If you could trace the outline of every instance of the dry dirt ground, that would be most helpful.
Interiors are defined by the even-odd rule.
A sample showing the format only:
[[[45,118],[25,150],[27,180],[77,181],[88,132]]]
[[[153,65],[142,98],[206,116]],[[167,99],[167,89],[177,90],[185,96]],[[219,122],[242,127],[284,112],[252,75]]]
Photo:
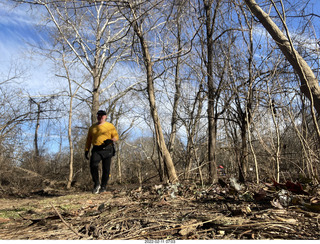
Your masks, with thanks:
[[[227,185],[214,185],[203,188],[191,184],[183,185],[151,185],[139,187],[111,186],[110,192],[94,195],[89,192],[69,192],[50,188],[22,197],[9,196],[0,198],[0,240],[86,240],[90,239],[133,240],[160,240],[217,239],[224,240],[247,239],[260,240],[273,239],[316,240],[320,239],[319,222],[320,214],[319,199],[319,188],[312,188],[312,194],[298,194],[268,185],[250,186],[236,190],[227,183]]]

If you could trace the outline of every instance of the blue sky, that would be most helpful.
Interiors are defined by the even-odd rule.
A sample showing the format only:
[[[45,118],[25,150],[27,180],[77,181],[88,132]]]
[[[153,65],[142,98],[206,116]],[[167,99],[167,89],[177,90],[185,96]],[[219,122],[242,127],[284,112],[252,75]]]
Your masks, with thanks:
[[[35,26],[39,21],[40,15],[38,14],[30,16],[31,13],[26,5],[22,5],[16,8],[12,8],[9,0],[0,0],[0,73],[5,75],[12,63],[17,63],[29,72],[27,73],[24,81],[27,81],[24,87],[32,94],[46,93],[46,90],[51,89],[52,82],[49,82],[51,78],[49,76],[50,71],[48,71],[48,64],[44,58],[38,55],[30,55],[30,51],[31,49],[27,42],[36,44],[43,39]],[[319,0],[311,0],[309,5],[311,10],[313,7],[314,12],[320,16]],[[315,25],[315,28],[319,28],[319,25]],[[27,59],[25,53],[29,54]],[[42,85],[46,82],[46,86]],[[319,22],[315,16],[316,21]]]
[[[19,7],[14,9],[8,5],[10,1],[6,0],[0,0],[0,75],[7,75],[10,65],[14,63],[20,65],[27,72],[24,77],[23,88],[31,95],[46,94],[51,93],[54,89],[54,83],[49,76],[53,76],[52,71],[48,70],[49,65],[44,58],[38,55],[30,55],[31,49],[27,42],[35,44],[43,39],[35,27],[39,22],[40,14],[36,15],[30,16],[31,13],[25,5]],[[319,0],[310,0],[310,8],[312,7],[316,14],[320,15]],[[319,25],[315,27],[319,29]]]
[[[26,42],[36,43],[40,39],[40,37],[34,26],[36,24],[30,16],[28,12],[22,7],[13,9],[6,5],[0,4],[0,38],[1,52],[6,54],[5,57],[7,58],[17,53],[21,50],[25,50],[27,47]]]
[[[40,15],[31,17],[29,12],[26,6],[22,6],[14,9],[7,5],[8,1],[6,0],[0,0],[0,81],[6,79],[8,75],[13,74],[13,70],[17,68],[19,72],[22,72],[21,77],[11,84],[13,86],[23,90],[21,96],[27,97],[29,95],[33,96],[51,94],[55,91],[55,84],[52,80],[53,73],[50,70],[50,62],[45,58],[33,52],[32,47],[28,44],[36,44],[44,40],[43,39],[36,26],[39,22]],[[39,136],[40,148],[46,139],[46,147],[52,152],[58,151],[58,145],[55,141],[55,137],[54,132],[51,132],[50,141],[46,136],[46,127],[47,121],[43,121],[40,126],[40,134],[44,133],[44,137]],[[32,141],[33,139],[33,127],[30,132],[25,131],[24,136],[30,139],[30,143],[25,146],[33,147]],[[63,141],[67,143],[67,138]]]
[[[44,79],[50,79],[48,76],[48,67],[43,57],[33,54],[31,46],[28,44],[36,44],[42,41],[42,38],[39,32],[36,28],[38,21],[37,16],[31,17],[29,12],[25,6],[14,8],[7,5],[8,1],[4,0],[0,0],[0,54],[1,52],[0,61],[0,71],[2,75],[6,77],[9,73],[9,71],[14,66],[19,68],[23,73],[22,77],[17,81],[23,81],[24,87],[29,93],[34,95],[42,93],[46,93],[51,86],[48,82],[47,86],[43,86]]]

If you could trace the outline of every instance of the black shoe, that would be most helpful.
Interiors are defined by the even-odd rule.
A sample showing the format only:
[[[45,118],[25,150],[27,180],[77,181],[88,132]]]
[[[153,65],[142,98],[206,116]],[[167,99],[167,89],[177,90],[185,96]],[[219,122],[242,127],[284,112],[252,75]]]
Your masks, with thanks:
[[[107,191],[106,187],[101,187],[100,192],[101,193],[103,193]]]
[[[92,191],[93,194],[98,194],[100,189],[100,185],[98,186],[96,186]]]

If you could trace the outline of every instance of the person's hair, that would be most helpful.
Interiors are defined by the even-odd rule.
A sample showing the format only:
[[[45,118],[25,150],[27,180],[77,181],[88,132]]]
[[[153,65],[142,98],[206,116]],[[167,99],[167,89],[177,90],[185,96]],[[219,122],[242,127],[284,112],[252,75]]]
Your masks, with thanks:
[[[97,115],[106,115],[106,112],[103,110],[99,110],[97,113]]]

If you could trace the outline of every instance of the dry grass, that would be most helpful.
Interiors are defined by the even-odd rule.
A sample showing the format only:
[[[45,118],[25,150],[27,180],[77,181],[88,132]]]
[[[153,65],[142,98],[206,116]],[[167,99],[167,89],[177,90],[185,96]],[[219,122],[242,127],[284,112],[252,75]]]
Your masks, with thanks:
[[[94,195],[90,193],[67,193],[63,196],[0,199],[0,239],[11,240],[51,240],[94,239],[131,240],[144,239],[164,239],[168,240],[189,239],[222,239],[226,240],[235,239],[310,239],[314,240],[319,239],[319,212],[304,208],[300,203],[291,204],[283,209],[280,205],[272,205],[271,202],[275,200],[278,192],[276,189],[268,190],[266,196],[258,201],[250,198],[256,190],[252,188],[240,193],[218,186],[212,186],[205,189],[181,185],[173,189],[171,185],[158,188],[147,186],[137,189],[114,188],[110,193]],[[317,202],[318,194],[311,196],[293,195],[297,198],[306,202],[310,200]]]

